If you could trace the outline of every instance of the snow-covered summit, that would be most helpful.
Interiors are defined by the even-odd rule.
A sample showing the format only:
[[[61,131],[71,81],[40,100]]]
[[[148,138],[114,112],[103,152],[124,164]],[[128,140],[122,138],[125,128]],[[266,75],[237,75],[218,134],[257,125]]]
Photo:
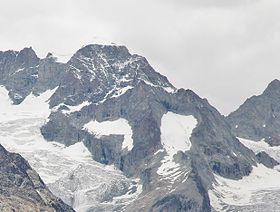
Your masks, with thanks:
[[[66,64],[65,75],[62,79],[54,102],[51,102],[51,105],[55,106],[63,103],[72,106],[80,104],[85,101],[88,101],[94,103],[103,102],[108,99],[117,97],[123,94],[127,91],[135,87],[139,82],[143,82],[148,86],[161,88],[168,92],[175,92],[176,90],[174,86],[170,83],[166,77],[161,75],[153,69],[145,58],[135,54],[131,54],[125,46],[92,44],[83,47],[76,52]]]

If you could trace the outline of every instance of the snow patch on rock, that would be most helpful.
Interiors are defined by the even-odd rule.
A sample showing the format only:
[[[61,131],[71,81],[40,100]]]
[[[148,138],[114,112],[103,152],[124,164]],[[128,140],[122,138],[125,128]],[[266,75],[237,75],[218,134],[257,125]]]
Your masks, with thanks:
[[[84,125],[84,129],[85,129],[94,134],[98,138],[100,138],[105,135],[114,135],[112,134],[119,135],[124,135],[124,140],[122,144],[122,149],[127,149],[128,151],[132,150],[133,146],[133,142],[132,135],[133,133],[131,128],[127,120],[121,118],[113,121],[109,121],[99,122],[95,120],[88,123]]]
[[[172,112],[167,112],[169,113],[164,114],[161,120],[161,142],[166,152],[166,156],[164,158],[161,162],[161,166],[157,169],[157,174],[166,178],[170,178],[170,180],[175,181],[177,177],[178,177],[182,174],[180,168],[180,164],[176,163],[173,158],[175,154],[179,151],[183,151],[184,152],[190,150],[191,144],[190,138],[193,130],[197,124],[197,119],[193,116],[188,116],[176,114]]]
[[[68,110],[64,109],[63,108],[62,113],[67,114],[69,114],[80,111],[83,108],[90,105],[91,103],[87,101],[82,102],[81,104],[73,106],[67,105],[62,103],[57,106],[56,105],[53,109],[52,107],[52,111],[57,111],[60,107],[65,106],[69,109]]]
[[[129,90],[133,89],[135,87],[129,86],[122,88],[116,90],[114,94],[111,98],[116,98],[124,94]]]
[[[161,88],[165,90],[166,92],[171,93],[176,93],[177,91],[178,90],[172,87],[166,86],[162,86],[156,85],[142,78],[140,79],[148,85],[153,86],[151,87]]]

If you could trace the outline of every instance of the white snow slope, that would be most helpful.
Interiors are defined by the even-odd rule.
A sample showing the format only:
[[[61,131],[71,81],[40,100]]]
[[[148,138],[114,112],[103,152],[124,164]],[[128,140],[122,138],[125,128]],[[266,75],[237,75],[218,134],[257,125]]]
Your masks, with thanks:
[[[211,204],[216,211],[250,211],[259,212],[264,211],[269,212],[280,211],[280,204],[279,200],[280,196],[280,173],[277,166],[273,169],[268,168],[261,164],[258,164],[257,167],[253,167],[253,169],[249,176],[245,176],[240,180],[235,180],[227,179],[217,175],[215,175],[216,183],[213,184],[213,189],[209,191],[210,200]],[[263,140],[259,141],[253,141],[241,138],[238,138],[242,143],[256,153],[264,151],[279,162],[280,162],[280,147],[271,147],[266,143]]]
[[[8,91],[2,86],[0,86],[0,122],[4,122],[22,119],[27,118],[38,118],[47,119],[50,113],[49,106],[47,102],[46,101],[50,98],[57,88],[53,90],[46,91],[46,92],[37,97],[31,94],[19,105],[12,105],[12,101],[10,99],[8,95]]]
[[[8,96],[8,92],[4,87],[0,87],[0,143],[9,151],[20,153],[40,175],[43,180],[49,187],[53,193],[61,198],[67,203],[72,206],[78,211],[84,211],[95,206],[110,212],[117,205],[124,205],[133,200],[141,193],[141,187],[136,180],[127,179],[120,171],[111,166],[105,166],[92,160],[90,153],[82,142],[66,147],[59,143],[45,141],[40,132],[40,128],[46,121],[50,113],[48,100],[55,90],[48,91],[37,97],[31,94],[19,105],[12,105],[11,101]],[[131,192],[133,189],[137,192]]]
[[[197,124],[197,120],[192,116],[187,116],[176,114],[172,112],[168,112],[163,115],[161,122],[161,141],[165,151],[166,151],[166,155],[161,162],[161,166],[157,169],[157,174],[172,181],[173,182],[179,177],[183,174],[188,174],[186,173],[182,173],[182,170],[179,164],[174,161],[173,157],[179,150],[184,152],[190,149],[191,145],[190,138],[193,130]]]

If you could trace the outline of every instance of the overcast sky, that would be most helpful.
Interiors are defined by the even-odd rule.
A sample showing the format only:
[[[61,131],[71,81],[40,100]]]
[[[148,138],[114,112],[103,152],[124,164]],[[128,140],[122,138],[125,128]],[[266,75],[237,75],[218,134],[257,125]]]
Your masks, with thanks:
[[[276,78],[280,78],[280,20],[280,0],[274,0],[140,0],[50,0],[46,1],[34,0],[11,0],[7,1],[0,1],[0,50],[6,50],[10,49],[19,50],[27,46],[32,46],[40,57],[45,57],[48,51],[58,55],[64,55],[69,56],[84,45],[105,40],[126,45],[131,52],[145,56],[157,71],[167,76],[176,87],[190,88],[202,97],[207,98],[211,104],[218,108],[222,114],[226,114],[236,109],[246,98],[256,94],[260,94],[270,81]]]

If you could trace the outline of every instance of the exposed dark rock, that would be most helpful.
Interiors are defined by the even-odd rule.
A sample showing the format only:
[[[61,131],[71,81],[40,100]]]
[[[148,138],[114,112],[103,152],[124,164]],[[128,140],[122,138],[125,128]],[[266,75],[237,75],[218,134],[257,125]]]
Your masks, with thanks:
[[[266,152],[262,151],[258,153],[257,152],[256,156],[259,162],[263,164],[264,165],[269,168],[273,168],[275,166],[279,165],[279,164],[276,160],[269,156]]]

